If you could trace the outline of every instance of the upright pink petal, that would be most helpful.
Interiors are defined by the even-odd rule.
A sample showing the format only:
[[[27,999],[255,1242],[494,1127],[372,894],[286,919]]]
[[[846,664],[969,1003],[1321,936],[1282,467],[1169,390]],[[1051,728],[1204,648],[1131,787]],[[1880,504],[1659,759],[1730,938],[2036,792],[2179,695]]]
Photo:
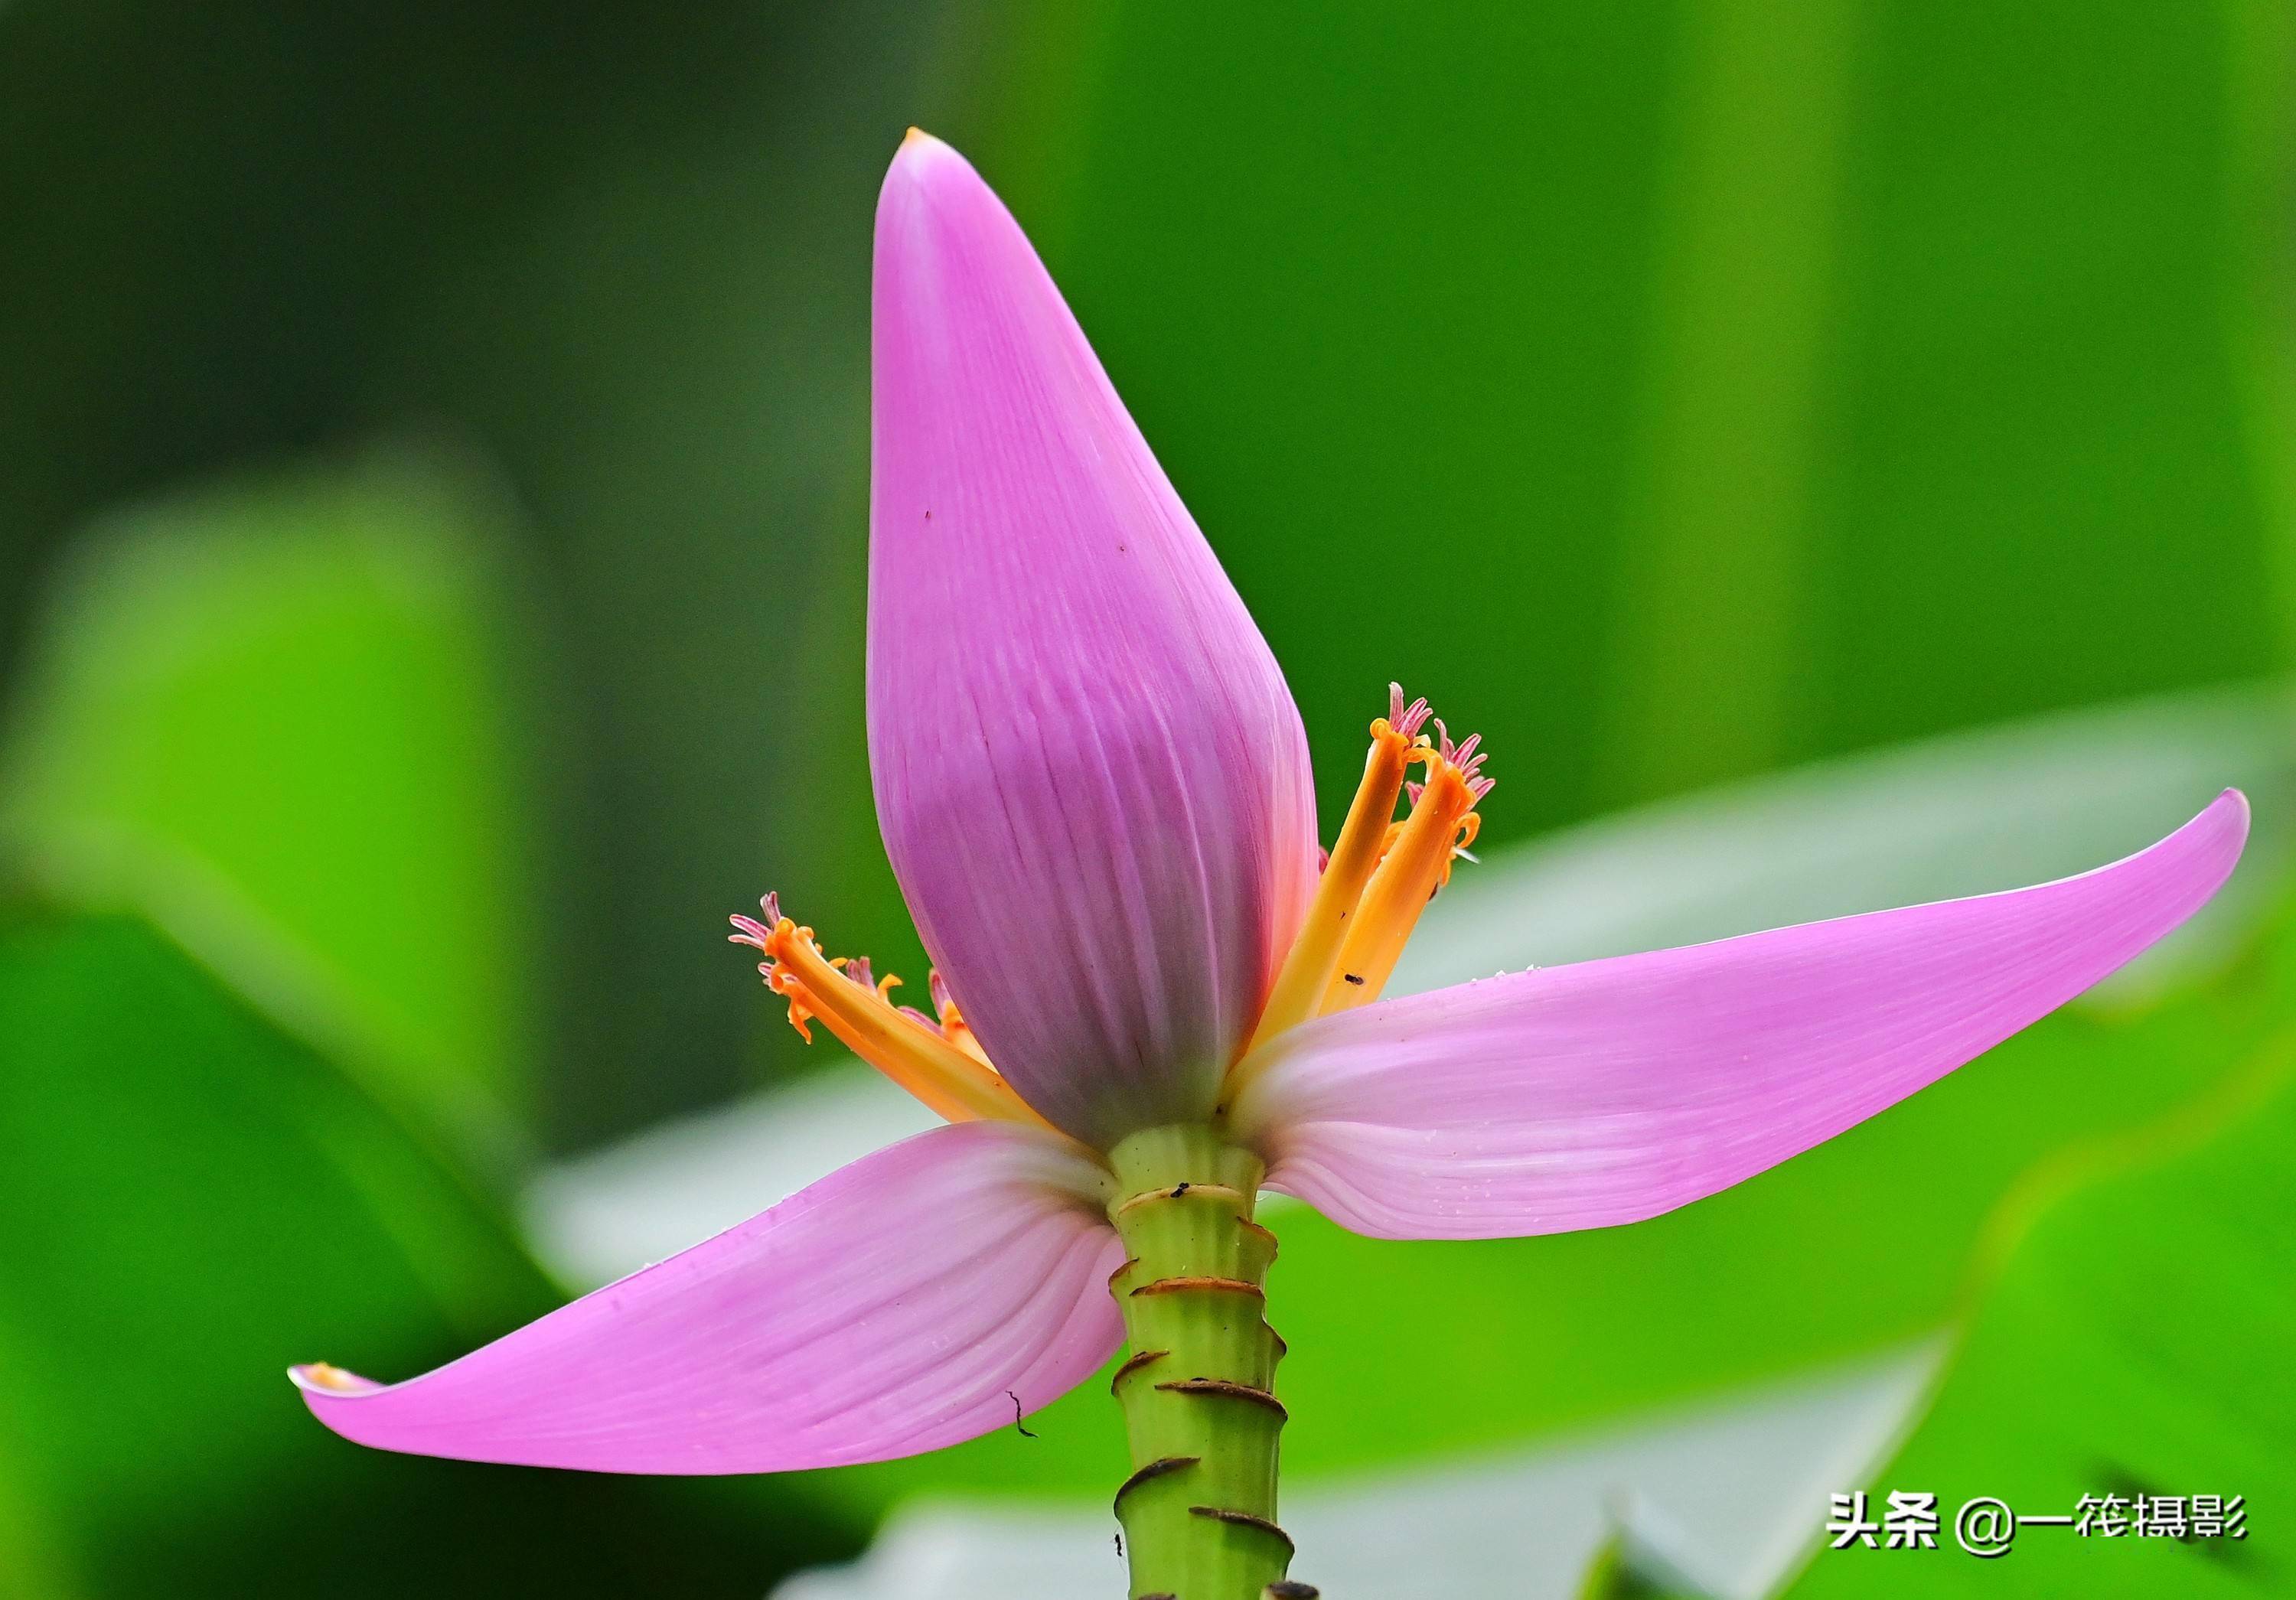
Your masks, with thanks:
[[[1018,1090],[1051,1121],[1102,1146],[1136,1127],[1208,1114],[1222,1074],[1252,1023],[1314,885],[1316,855],[1310,772],[1300,720],[1270,651],[1122,405],[1045,269],[1011,216],[962,157],[936,139],[912,134],[884,182],[876,223],[868,693],[870,749],[880,820],[894,868],[930,951],[988,1052]]]
[[[1635,1222],[1720,1190],[1822,1142],[1911,1094],[2063,1004],[2167,934],[2208,900],[2234,868],[2247,833],[2246,801],[2232,791],[2154,847],[2112,866],[2037,888],[1813,923],[1684,948],[1508,975],[1332,1016],[1278,1038],[1237,1106],[1238,1130],[1270,1160],[1269,1186],[1305,1199],[1352,1230],[1381,1237],[1471,1238],[1532,1235]]]
[[[1104,1285],[1122,1251],[1099,1209],[1102,1170],[1059,1136],[1011,1123],[972,1122],[932,1130],[854,1163],[743,1225],[588,1295],[453,1363],[402,1383],[381,1387],[324,1366],[295,1369],[312,1411],[340,1435],[376,1448],[455,1458],[624,1473],[739,1474],[890,1459],[953,1444],[1014,1422],[1015,1403],[1034,1411],[1090,1375],[1119,1344],[1121,1323]]]

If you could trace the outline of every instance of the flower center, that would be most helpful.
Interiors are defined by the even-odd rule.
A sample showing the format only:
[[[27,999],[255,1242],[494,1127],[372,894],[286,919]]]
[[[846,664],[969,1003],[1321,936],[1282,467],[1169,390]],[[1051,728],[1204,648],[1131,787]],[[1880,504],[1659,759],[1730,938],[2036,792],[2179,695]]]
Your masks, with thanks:
[[[1280,971],[1251,1042],[1255,1046],[1311,1017],[1361,1005],[1379,997],[1426,903],[1448,880],[1453,859],[1466,855],[1480,824],[1475,808],[1494,781],[1480,775],[1480,734],[1456,744],[1423,699],[1406,706],[1398,685],[1390,685],[1390,712],[1371,724],[1372,745],[1361,781],[1302,926]],[[1406,783],[1407,769],[1417,764],[1427,770],[1424,783]],[[1405,821],[1394,821],[1397,801],[1407,794],[1411,808]]]
[[[749,945],[767,956],[758,969],[771,991],[789,1000],[789,1021],[808,1044],[816,1019],[856,1054],[950,1121],[996,1119],[1044,1123],[991,1067],[937,972],[928,983],[939,1018],[892,1003],[890,992],[902,981],[891,973],[877,980],[866,957],[826,957],[811,930],[781,915],[777,894],[763,898],[764,921],[735,915],[731,942]]]

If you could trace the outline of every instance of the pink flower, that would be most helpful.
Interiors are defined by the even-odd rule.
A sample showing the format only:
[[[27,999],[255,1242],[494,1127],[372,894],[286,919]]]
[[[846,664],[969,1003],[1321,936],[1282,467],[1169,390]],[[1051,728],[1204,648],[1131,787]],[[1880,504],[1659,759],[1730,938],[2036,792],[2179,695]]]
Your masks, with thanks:
[[[1218,1327],[1264,1342],[1255,1297],[1272,1246],[1249,1218],[1260,1177],[1364,1234],[1428,1240],[1520,1235],[1634,1222],[1732,1186],[1883,1110],[2069,1000],[2180,924],[2226,879],[2246,837],[2246,803],[2229,791],[2168,839],[2113,866],[2037,888],[1492,979],[1405,999],[1378,998],[1413,924],[1475,831],[1485,756],[1394,692],[1342,833],[1320,872],[1307,741],[1279,668],[1016,224],[956,152],[913,134],[887,176],[877,215],[868,703],[871,762],[886,847],[935,966],[932,1016],[897,1006],[865,963],[836,963],[768,897],[763,920],[735,919],[800,1029],[817,1021],[951,1121],[878,1153],[744,1224],[422,1376],[383,1386],[321,1366],[296,1370],[313,1411],[348,1439],[434,1456],[622,1472],[745,1473],[877,1460],[960,1442],[1046,1404],[1101,1367],[1124,1335],[1111,1270],[1144,1363],[1217,1333],[1152,1321],[1194,1295],[1255,1308]],[[1233,1414],[1269,1412],[1276,1342],[1201,1350],[1155,1393],[1226,1440]],[[1273,1539],[1273,1421],[1264,1495],[1240,1506],[1176,1489],[1182,1512]],[[1131,1399],[1140,1470],[1128,1493],[1211,1460],[1219,1441],[1157,1452]],[[1153,1235],[1154,1216],[1217,1217],[1214,1243]]]

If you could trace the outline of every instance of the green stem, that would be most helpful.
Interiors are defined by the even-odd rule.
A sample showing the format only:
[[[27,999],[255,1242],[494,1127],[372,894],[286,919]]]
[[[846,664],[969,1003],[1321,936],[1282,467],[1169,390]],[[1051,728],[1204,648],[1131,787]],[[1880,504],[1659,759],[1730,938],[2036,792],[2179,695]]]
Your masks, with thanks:
[[[1112,1385],[1124,1409],[1134,1472],[1117,1497],[1136,1600],[1258,1600],[1272,1586],[1283,1594],[1292,1543],[1275,1523],[1279,1435],[1285,1414],[1273,1393],[1274,1372],[1284,1346],[1264,1319],[1264,1280],[1276,1241],[1251,1218],[1263,1166],[1252,1153],[1227,1144],[1210,1127],[1176,1125],[1136,1132],[1110,1153],[1119,1190],[1110,1213],[1130,1258],[1111,1281],[1133,1351]]]

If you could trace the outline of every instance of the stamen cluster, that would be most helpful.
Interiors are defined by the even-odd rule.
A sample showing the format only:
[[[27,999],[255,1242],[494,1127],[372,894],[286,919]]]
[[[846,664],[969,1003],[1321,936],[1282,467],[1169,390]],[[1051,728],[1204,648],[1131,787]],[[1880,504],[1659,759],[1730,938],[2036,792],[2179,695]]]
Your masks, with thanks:
[[[1276,981],[1251,1043],[1255,1046],[1306,1020],[1377,999],[1423,907],[1448,881],[1453,860],[1465,855],[1480,825],[1475,807],[1494,785],[1480,771],[1488,754],[1480,749],[1480,734],[1455,743],[1424,697],[1406,702],[1400,685],[1390,683],[1388,715],[1374,719],[1364,776],[1334,847],[1325,857],[1316,895]],[[1398,800],[1407,796],[1411,808],[1402,821],[1395,817]],[[1413,766],[1426,770],[1424,782],[1406,781]]]
[[[736,914],[729,919],[736,931],[728,940],[754,948],[765,956],[758,969],[770,990],[787,1000],[789,1022],[809,1045],[812,1022],[818,1020],[857,1054],[953,1121],[990,1118],[1041,1122],[990,1065],[938,972],[930,974],[928,988],[939,1018],[893,1002],[890,992],[903,981],[891,972],[878,979],[867,956],[827,957],[810,927],[801,926],[783,913],[776,892],[761,898],[762,920]]]

